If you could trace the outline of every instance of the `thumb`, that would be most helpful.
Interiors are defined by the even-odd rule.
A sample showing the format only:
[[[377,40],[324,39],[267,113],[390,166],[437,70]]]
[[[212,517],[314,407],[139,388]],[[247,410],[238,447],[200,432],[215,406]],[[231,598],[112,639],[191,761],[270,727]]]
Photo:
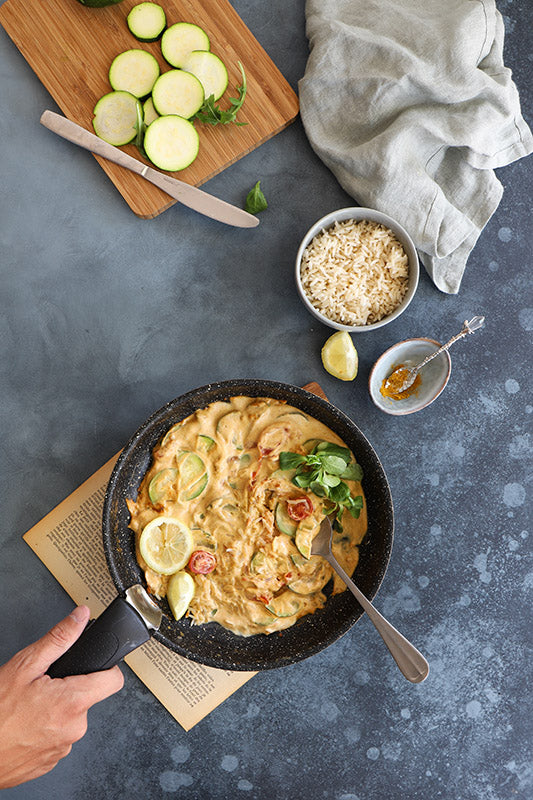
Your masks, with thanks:
[[[49,666],[68,650],[80,636],[85,627],[90,615],[90,609],[86,606],[79,606],[72,611],[70,615],[58,623],[39,640],[24,649],[24,665],[32,678],[39,677],[45,673]]]

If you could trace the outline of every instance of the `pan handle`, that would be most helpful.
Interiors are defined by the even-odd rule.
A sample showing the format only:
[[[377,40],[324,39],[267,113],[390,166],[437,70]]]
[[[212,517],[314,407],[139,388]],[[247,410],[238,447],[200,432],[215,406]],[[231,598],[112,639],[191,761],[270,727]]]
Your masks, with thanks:
[[[89,622],[82,634],[72,647],[48,668],[47,673],[51,678],[61,678],[71,675],[84,674],[109,669],[123,659],[125,655],[134,650],[150,638],[149,629],[138,612],[130,604],[118,596],[102,613],[98,618]]]

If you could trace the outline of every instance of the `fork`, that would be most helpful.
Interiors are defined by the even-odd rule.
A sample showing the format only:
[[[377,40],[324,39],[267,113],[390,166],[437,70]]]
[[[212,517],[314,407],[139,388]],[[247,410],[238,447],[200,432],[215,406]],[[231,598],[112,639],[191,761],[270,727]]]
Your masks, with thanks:
[[[385,644],[405,678],[414,683],[422,682],[429,674],[429,665],[423,655],[381,615],[353,582],[333,556],[331,548],[332,531],[331,520],[326,516],[322,522],[318,533],[312,542],[311,555],[319,555],[326,559],[352,592],[380,634]]]

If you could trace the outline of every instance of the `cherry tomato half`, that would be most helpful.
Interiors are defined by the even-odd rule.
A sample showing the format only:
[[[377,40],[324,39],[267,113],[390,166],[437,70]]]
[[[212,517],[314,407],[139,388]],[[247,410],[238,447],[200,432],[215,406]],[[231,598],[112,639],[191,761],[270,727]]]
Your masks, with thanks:
[[[197,550],[191,555],[188,566],[191,571],[198,574],[207,574],[213,571],[216,566],[216,558],[212,553],[201,550]]]
[[[300,521],[311,515],[314,509],[311,499],[305,495],[297,498],[287,500],[287,512],[290,518],[295,521]]]

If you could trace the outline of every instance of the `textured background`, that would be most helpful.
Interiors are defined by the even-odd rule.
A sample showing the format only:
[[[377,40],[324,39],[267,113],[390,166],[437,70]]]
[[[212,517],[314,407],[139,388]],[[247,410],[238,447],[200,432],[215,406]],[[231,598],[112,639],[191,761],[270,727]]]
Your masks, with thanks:
[[[389,477],[396,510],[396,538],[390,566],[376,604],[429,658],[432,673],[424,684],[412,687],[401,676],[366,617],[348,635],[322,653],[293,667],[258,675],[187,734],[125,666],[125,690],[91,711],[89,733],[50,775],[2,794],[8,799],[214,798],[378,800],[445,798],[449,800],[527,800],[533,795],[533,771],[529,759],[531,721],[528,601],[533,581],[526,514],[531,411],[530,354],[533,308],[530,279],[532,227],[533,161],[525,159],[497,172],[505,188],[503,200],[471,256],[459,296],[439,294],[423,272],[416,298],[401,319],[378,331],[355,337],[362,367],[354,384],[337,382],[321,369],[320,348],[331,331],[315,322],[298,301],[293,279],[293,261],[301,237],[314,221],[330,211],[353,203],[310,149],[299,121],[206,185],[207,190],[239,205],[258,178],[270,203],[258,229],[248,232],[226,227],[176,206],[151,222],[136,219],[93,158],[38,126],[41,111],[56,106],[4,32],[0,30],[2,189],[0,194],[1,284],[2,559],[0,591],[3,613],[0,662],[41,634],[73,607],[70,600],[20,536],[116,452],[148,414],[173,397],[216,379],[258,377],[300,384],[318,379],[332,402],[353,418],[374,445]],[[423,334],[444,341],[475,313],[486,314],[487,328],[452,350],[452,378],[444,395],[420,414],[394,419],[375,410],[367,391],[368,371],[381,352],[400,339]],[[234,6],[296,90],[307,59],[303,2],[234,0]],[[514,71],[526,120],[533,125],[532,69],[533,8],[529,0],[498,0],[506,23],[505,61]]]

